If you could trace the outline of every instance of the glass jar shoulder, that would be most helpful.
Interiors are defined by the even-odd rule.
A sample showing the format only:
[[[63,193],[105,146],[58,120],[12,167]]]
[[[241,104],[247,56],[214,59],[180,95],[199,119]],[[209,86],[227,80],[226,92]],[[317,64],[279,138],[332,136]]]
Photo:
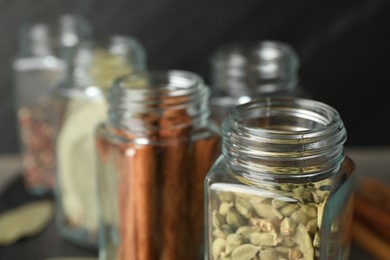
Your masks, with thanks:
[[[318,179],[306,177],[307,178],[283,178],[279,175],[278,178],[266,177],[260,177],[248,171],[240,171],[236,168],[232,167],[224,156],[220,155],[206,177],[206,186],[210,189],[236,190],[239,193],[246,193],[270,198],[283,197],[286,199],[302,203],[319,203],[324,202],[335,193],[346,183],[353,182],[354,177],[352,173],[354,166],[353,161],[347,156],[337,172],[328,174],[322,178]]]
[[[161,137],[159,139],[159,131],[146,133],[146,132],[137,134],[127,130],[114,127],[111,123],[106,120],[98,125],[96,129],[96,134],[97,138],[102,139],[109,142],[113,144],[124,143],[152,144],[156,145],[165,142],[169,142],[176,138],[174,138],[163,141]],[[178,141],[189,142],[196,142],[201,140],[216,139],[218,142],[220,139],[220,133],[219,129],[215,123],[210,121],[206,126],[200,127],[195,128],[191,130],[189,134],[184,136],[180,139],[175,139]]]

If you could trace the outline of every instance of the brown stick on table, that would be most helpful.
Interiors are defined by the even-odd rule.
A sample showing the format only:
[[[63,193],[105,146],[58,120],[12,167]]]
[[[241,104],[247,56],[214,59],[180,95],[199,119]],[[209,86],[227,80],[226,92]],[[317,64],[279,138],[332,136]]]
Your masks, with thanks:
[[[385,205],[387,205],[390,203],[390,187],[375,180],[371,178],[366,178],[362,180],[361,184],[356,193],[354,207],[354,211],[355,217],[361,220],[368,226],[373,229],[378,233],[386,238],[390,241],[390,207]]]
[[[375,204],[380,205],[380,208],[385,212],[390,215],[390,185],[383,183],[382,183],[377,180],[373,178],[367,177],[366,177],[361,180],[361,183],[359,189],[359,193],[365,198]]]
[[[390,259],[390,244],[377,236],[377,235],[361,222],[355,218],[353,222],[352,235],[354,242],[362,248],[368,251],[368,252],[382,260],[386,260]]]

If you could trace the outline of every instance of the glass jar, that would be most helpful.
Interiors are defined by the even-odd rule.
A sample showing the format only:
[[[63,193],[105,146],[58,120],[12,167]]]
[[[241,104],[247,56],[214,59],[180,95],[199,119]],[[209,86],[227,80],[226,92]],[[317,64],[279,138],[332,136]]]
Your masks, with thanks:
[[[64,77],[66,63],[62,58],[62,53],[75,46],[80,41],[89,36],[89,24],[79,17],[72,15],[62,15],[56,22],[38,23],[22,26],[20,30],[19,47],[19,52],[13,63],[13,67],[15,86],[15,100],[18,122],[19,140],[23,169],[23,177],[27,190],[34,195],[42,195],[52,191],[54,183],[55,160],[54,155],[54,132],[52,124],[52,103],[51,94],[55,85]]]
[[[353,209],[354,163],[344,152],[343,145],[347,136],[343,123],[337,111],[323,103],[308,99],[274,97],[255,99],[248,103],[236,106],[223,123],[223,152],[208,174],[205,180],[206,193],[205,197],[207,230],[207,250],[206,259],[214,260],[221,259],[348,259],[350,243],[350,233]]]
[[[219,47],[213,54],[211,58],[211,80],[212,96],[210,100],[210,105],[213,112],[212,116],[217,122],[221,122],[227,115],[234,106],[245,103],[256,97],[277,96],[286,96],[303,97],[306,95],[299,83],[298,71],[299,67],[299,59],[293,47],[284,42],[268,40],[263,41],[247,42],[235,42]]]
[[[142,45],[135,39],[128,36],[116,35],[111,37],[108,44],[99,46],[89,43],[82,44],[75,51],[73,60],[70,64],[68,78],[56,88],[56,142],[57,176],[58,180],[56,193],[57,207],[57,228],[62,237],[85,247],[97,248],[98,234],[98,219],[96,177],[95,139],[94,135],[96,126],[105,119],[107,111],[107,103],[104,96],[110,84],[118,77],[145,69],[145,54]]]
[[[210,112],[208,104],[209,90],[204,84],[200,76],[190,72],[173,70],[173,71],[153,71],[127,77],[117,81],[109,91],[109,109],[108,120],[97,127],[98,174],[99,198],[102,228],[99,258],[104,259],[138,260],[142,259],[155,260],[159,259],[164,260],[202,259],[204,236],[203,186],[204,178],[218,153],[219,141],[218,128],[209,119]]]

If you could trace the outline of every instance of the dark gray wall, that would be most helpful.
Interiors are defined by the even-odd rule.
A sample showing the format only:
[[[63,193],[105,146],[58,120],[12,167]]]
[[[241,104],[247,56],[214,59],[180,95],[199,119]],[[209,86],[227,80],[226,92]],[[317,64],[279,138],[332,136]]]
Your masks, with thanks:
[[[276,0],[271,1],[253,0],[199,0],[195,1],[175,0],[73,0],[69,1],[51,0],[0,0],[0,152],[18,152],[13,104],[13,92],[11,62],[17,46],[17,28],[25,19],[52,18],[62,13],[71,12],[82,14],[92,23],[96,39],[103,39],[109,35],[120,33],[133,35],[143,43],[148,55],[148,64],[150,69],[185,69],[200,73],[208,82],[209,72],[209,56],[217,47],[230,41],[270,39],[284,41],[296,48],[301,60],[300,76],[302,85],[313,98],[330,104],[339,111],[346,125],[349,134],[348,145],[390,145],[390,101],[385,92],[390,85],[388,73],[390,57],[390,43],[386,36],[390,30],[389,1],[383,0],[348,1]]]

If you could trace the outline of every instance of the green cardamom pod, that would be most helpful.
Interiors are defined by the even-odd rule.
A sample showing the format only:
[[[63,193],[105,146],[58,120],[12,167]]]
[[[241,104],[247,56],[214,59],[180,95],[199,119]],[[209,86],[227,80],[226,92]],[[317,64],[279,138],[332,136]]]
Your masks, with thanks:
[[[250,203],[245,199],[244,199],[237,197],[235,202],[235,206],[237,210],[243,217],[248,218],[252,215],[252,207]]]
[[[279,209],[279,211],[284,217],[288,217],[289,216],[299,208],[299,205],[295,204],[289,204]]]
[[[225,255],[227,256],[231,254],[231,253],[234,249],[242,244],[244,239],[243,238],[241,235],[233,234],[231,234],[227,237],[226,242]]]
[[[305,205],[301,205],[301,208],[305,211],[306,215],[310,218],[317,218],[317,208],[315,206]]]
[[[318,208],[317,223],[318,227],[321,227],[322,223],[323,215],[326,204],[324,201],[323,203],[319,204]]]
[[[225,245],[226,243],[224,239],[220,238],[216,238],[213,243],[212,245],[212,249],[213,259],[219,259],[220,256],[225,249]]]
[[[232,259],[237,260],[250,260],[254,258],[258,253],[260,250],[260,248],[261,247],[250,244],[244,244],[235,248],[232,253]]]
[[[262,218],[270,218],[270,219],[275,217],[279,219],[282,219],[283,217],[273,206],[269,204],[265,204],[251,203],[253,208],[258,216]]]
[[[298,224],[299,223],[306,224],[308,220],[308,217],[305,211],[301,208],[299,208],[299,209],[292,213],[291,216],[290,216],[293,221]]]
[[[221,229],[225,235],[226,236],[232,233],[234,233],[234,229],[229,225],[227,224],[225,224],[221,226]]]
[[[320,237],[318,232],[316,232],[313,240],[313,246],[317,248],[321,247],[320,246]]]
[[[295,222],[291,220],[292,219],[287,217],[283,219],[283,220],[280,224],[280,233],[285,236],[290,236],[295,232],[296,224]]]
[[[290,248],[295,246],[297,244],[288,237],[283,237],[281,244],[286,247],[289,247]]]
[[[266,233],[254,232],[256,233],[252,233],[249,237],[249,240],[252,244],[260,246],[274,246],[278,243],[275,237],[276,237],[276,234]]]
[[[284,206],[288,205],[288,203],[284,201],[282,201],[278,199],[273,199],[271,203],[271,204],[274,208],[278,209]]]
[[[295,248],[291,248],[289,249],[288,258],[291,260],[295,260],[302,259],[303,255],[303,254],[296,246]]]
[[[311,239],[304,225],[303,224],[299,224],[296,229],[296,231],[291,237],[291,238],[298,246],[304,257],[304,259],[314,259],[314,251]]]
[[[217,228],[223,225],[224,223],[225,225],[225,217],[222,215],[216,212],[213,212],[212,215],[212,225],[216,228]]]
[[[219,197],[222,202],[234,202],[235,196],[233,192],[229,192],[223,191],[224,192],[219,192],[218,195]]]
[[[234,204],[230,202],[222,202],[219,207],[219,209],[218,213],[224,216],[226,216],[227,213],[230,208],[232,208],[232,207]]]
[[[249,240],[250,234],[255,233],[253,232],[258,232],[260,231],[260,227],[254,226],[241,226],[243,227],[239,227],[236,231],[236,234],[243,235],[241,236],[245,238],[243,239]]]
[[[310,233],[314,233],[317,229],[317,219],[315,218],[311,219],[309,219],[305,226],[307,231]]]
[[[212,232],[212,235],[217,238],[221,238],[225,239],[226,238],[226,234],[219,228],[215,228]]]
[[[232,209],[231,209],[227,212],[226,217],[226,222],[230,225],[235,229],[239,228],[239,227],[247,225],[245,220],[236,210]]]
[[[290,248],[283,246],[276,246],[275,249],[282,255],[286,257],[287,257],[289,252]]]
[[[260,255],[260,259],[279,259],[279,255],[278,251],[272,248],[266,248],[261,250],[260,249],[259,257]]]

